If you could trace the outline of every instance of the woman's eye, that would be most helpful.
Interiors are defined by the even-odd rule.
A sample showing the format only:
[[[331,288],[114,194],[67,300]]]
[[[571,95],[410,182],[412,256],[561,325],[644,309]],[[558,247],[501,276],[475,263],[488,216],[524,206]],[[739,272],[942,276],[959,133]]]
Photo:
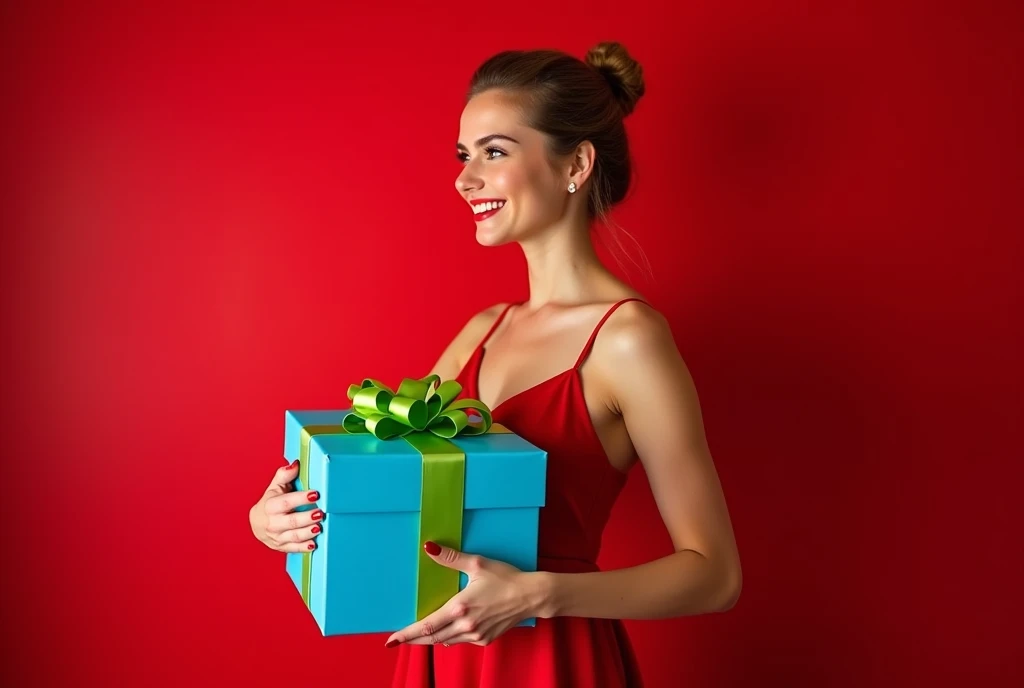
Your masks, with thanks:
[[[486,148],[485,151],[486,155],[486,159],[490,160],[507,154],[500,148]],[[467,163],[469,159],[469,155],[465,152],[457,152],[456,159],[463,164]]]

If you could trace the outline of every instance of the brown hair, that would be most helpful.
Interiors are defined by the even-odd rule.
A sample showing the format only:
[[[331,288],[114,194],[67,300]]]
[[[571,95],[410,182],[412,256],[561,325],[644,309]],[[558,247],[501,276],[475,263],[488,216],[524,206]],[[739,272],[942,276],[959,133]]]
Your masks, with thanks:
[[[511,50],[500,52],[486,60],[472,75],[467,99],[492,89],[506,90],[521,96],[526,124],[548,136],[553,154],[560,156],[569,155],[581,142],[590,141],[596,150],[587,207],[589,217],[598,219],[610,229],[609,210],[627,196],[632,179],[632,164],[623,118],[632,112],[645,91],[642,68],[618,42],[602,42],[588,51],[584,60],[556,50]]]

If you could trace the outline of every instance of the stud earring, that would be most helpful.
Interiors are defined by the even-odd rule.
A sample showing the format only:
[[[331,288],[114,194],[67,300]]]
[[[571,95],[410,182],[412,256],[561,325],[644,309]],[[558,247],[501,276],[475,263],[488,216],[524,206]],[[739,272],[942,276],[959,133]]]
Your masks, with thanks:
[[[575,193],[577,189],[577,187],[574,181],[571,181],[568,186],[568,189],[569,193]]]

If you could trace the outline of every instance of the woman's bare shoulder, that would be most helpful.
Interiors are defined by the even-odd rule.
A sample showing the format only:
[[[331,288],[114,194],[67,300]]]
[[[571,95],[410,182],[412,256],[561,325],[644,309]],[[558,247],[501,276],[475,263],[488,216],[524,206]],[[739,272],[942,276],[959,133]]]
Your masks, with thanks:
[[[458,375],[481,340],[503,311],[508,307],[509,303],[497,303],[481,310],[470,316],[459,331],[445,349],[433,367],[430,373],[439,375],[443,379],[452,379]]]
[[[601,331],[605,352],[613,357],[631,356],[643,352],[637,350],[652,347],[674,347],[674,342],[669,322],[662,312],[645,300],[623,302],[608,317]]]
[[[467,328],[481,329],[485,330],[489,328],[500,315],[510,304],[506,302],[502,302],[487,307],[473,315],[467,323]]]
[[[629,377],[623,378],[623,371],[645,370],[657,374],[664,374],[668,369],[677,372],[680,366],[685,367],[676,344],[670,323],[662,312],[646,300],[622,302],[608,317],[595,340],[592,356],[606,381],[616,383],[611,386],[617,393]]]
[[[465,358],[473,351],[496,321],[499,316],[507,309],[510,304],[504,302],[489,306],[471,316],[459,334],[464,339],[463,346],[469,350],[465,352]]]

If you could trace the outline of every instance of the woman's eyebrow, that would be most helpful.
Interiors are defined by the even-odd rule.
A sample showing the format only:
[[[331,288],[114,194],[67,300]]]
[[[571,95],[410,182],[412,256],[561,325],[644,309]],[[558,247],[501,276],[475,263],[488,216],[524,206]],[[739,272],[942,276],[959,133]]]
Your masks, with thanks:
[[[495,140],[499,140],[499,139],[508,141],[512,143],[519,144],[519,141],[509,136],[503,134],[495,133],[482,137],[475,142],[475,147],[479,148]],[[468,151],[467,147],[460,142],[456,144],[457,150]]]

